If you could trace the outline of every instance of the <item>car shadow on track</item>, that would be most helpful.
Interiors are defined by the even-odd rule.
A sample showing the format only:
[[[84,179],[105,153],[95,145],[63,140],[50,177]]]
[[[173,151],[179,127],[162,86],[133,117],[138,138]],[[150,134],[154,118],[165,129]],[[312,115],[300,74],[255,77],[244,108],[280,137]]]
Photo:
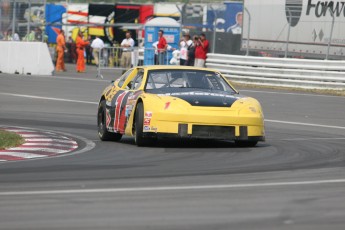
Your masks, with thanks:
[[[146,146],[144,147],[155,148],[172,148],[170,149],[179,148],[191,148],[189,149],[198,148],[198,149],[202,148],[206,149],[211,148],[224,148],[245,149],[258,148],[269,147],[270,145],[266,142],[260,142],[254,147],[240,147],[236,145],[234,141],[217,140],[199,139],[188,139],[174,138],[172,139],[157,139],[159,140],[153,142]],[[135,143],[134,138],[128,137],[123,137],[119,143],[121,143],[131,145],[135,145]]]

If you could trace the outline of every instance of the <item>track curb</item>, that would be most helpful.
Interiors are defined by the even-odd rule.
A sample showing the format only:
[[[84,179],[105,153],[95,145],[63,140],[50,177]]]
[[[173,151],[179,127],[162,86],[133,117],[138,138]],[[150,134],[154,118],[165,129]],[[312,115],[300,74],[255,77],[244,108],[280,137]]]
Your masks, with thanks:
[[[49,131],[39,130],[28,128],[17,127],[9,126],[0,126],[0,129],[16,133],[24,138],[25,142],[21,145],[16,147],[8,148],[4,150],[0,150],[0,162],[8,162],[28,160],[35,159],[40,159],[48,157],[54,157],[67,154],[77,150],[79,146],[76,140],[56,132]]]

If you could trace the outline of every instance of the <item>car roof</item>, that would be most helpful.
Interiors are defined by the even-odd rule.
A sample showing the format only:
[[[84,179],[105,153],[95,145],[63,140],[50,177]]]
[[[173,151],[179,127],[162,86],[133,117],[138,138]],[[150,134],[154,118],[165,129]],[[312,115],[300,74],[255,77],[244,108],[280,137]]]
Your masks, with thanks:
[[[152,65],[148,66],[138,66],[134,68],[142,68],[148,70],[165,70],[163,69],[169,70],[173,69],[174,70],[200,70],[205,71],[220,72],[218,71],[213,69],[207,68],[203,68],[191,66],[187,66],[171,65]]]

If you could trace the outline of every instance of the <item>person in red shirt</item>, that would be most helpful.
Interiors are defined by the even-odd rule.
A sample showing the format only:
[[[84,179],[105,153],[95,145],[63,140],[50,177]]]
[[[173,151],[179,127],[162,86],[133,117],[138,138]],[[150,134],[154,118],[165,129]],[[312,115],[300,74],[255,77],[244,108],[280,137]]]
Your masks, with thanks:
[[[200,67],[205,67],[205,64],[209,47],[209,43],[207,39],[206,38],[205,34],[201,34],[197,42],[196,41],[195,56],[195,65],[193,66]]]
[[[165,63],[166,56],[166,52],[168,45],[166,40],[163,36],[164,32],[163,30],[159,30],[158,35],[159,38],[157,46],[158,54],[158,65],[164,65]]]

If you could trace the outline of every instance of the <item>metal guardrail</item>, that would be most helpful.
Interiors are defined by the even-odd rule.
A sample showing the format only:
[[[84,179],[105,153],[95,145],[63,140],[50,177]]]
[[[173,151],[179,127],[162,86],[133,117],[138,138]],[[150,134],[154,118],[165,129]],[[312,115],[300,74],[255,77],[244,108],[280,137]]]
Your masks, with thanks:
[[[207,59],[206,66],[217,70],[223,73],[225,77],[234,82],[260,85],[279,86],[301,88],[327,89],[338,90],[345,89],[345,61],[316,60],[302,59],[277,58],[263,57],[256,57],[218,54],[210,53]]]

